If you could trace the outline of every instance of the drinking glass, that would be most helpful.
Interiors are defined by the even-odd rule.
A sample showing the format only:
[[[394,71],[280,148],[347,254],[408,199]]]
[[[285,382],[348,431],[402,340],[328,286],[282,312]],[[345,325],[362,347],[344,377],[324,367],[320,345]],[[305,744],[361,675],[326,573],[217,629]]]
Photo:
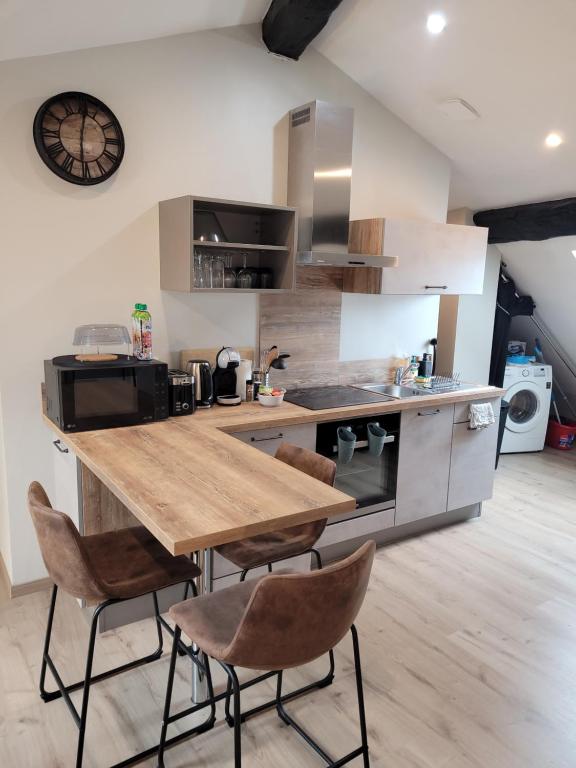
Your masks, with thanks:
[[[218,253],[211,256],[210,267],[210,286],[213,288],[224,288],[224,282],[225,266],[223,258]]]
[[[205,281],[204,264],[204,256],[202,250],[198,248],[195,248],[194,253],[194,288],[206,288],[207,286]]]
[[[232,264],[232,255],[230,252],[226,252],[224,258],[225,265],[224,278],[224,288],[235,288],[237,283],[237,279],[236,270],[233,269]]]
[[[237,287],[244,289],[251,289],[253,286],[253,274],[251,269],[247,267],[247,253],[243,253],[243,268],[239,272],[237,276]]]

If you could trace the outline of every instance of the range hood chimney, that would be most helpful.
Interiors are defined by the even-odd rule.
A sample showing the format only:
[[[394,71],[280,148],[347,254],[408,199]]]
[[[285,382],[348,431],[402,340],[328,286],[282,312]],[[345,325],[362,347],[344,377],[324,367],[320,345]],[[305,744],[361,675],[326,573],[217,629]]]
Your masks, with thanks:
[[[376,254],[353,254],[348,251],[350,199],[352,167],[353,109],[321,101],[314,101],[290,111],[289,118],[288,205],[297,207],[299,216],[298,239],[298,263],[305,265],[327,265],[353,267],[378,267],[395,266],[396,259]]]

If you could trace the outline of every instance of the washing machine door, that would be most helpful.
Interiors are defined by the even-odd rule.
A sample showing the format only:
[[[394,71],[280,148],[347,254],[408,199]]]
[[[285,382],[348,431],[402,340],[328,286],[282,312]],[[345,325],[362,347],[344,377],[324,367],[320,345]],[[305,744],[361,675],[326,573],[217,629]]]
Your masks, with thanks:
[[[505,398],[510,404],[506,425],[506,429],[518,433],[528,432],[534,428],[536,422],[541,415],[542,407],[542,396],[540,388],[532,382],[528,380],[526,381],[519,381],[508,389]]]

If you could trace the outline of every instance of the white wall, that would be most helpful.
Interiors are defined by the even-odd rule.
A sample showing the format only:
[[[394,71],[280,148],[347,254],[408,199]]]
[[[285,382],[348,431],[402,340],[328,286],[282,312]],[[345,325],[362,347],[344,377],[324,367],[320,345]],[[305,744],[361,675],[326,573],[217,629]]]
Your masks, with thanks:
[[[372,359],[389,357],[404,358],[413,354],[421,354],[429,350],[429,340],[437,335],[439,296],[390,296],[351,294],[342,294],[342,306],[340,347],[340,359],[346,361]]]
[[[0,232],[0,318],[3,330],[3,361],[0,368],[13,583],[27,582],[44,574],[25,504],[25,488],[32,478],[42,481],[50,494],[53,484],[50,437],[40,418],[40,388],[43,359],[70,351],[73,328],[80,323],[110,321],[127,323],[133,302],[147,301],[153,313],[156,355],[162,359],[183,346],[255,343],[257,301],[251,296],[201,296],[159,292],[157,200],[189,193],[251,201],[281,203],[285,200],[288,109],[317,97],[354,106],[356,118],[352,214],[355,218],[387,214],[444,220],[449,182],[449,162],[313,49],[298,63],[284,62],[267,54],[259,41],[257,28],[244,27],[23,60],[0,63],[0,208],[3,217]],[[68,89],[83,90],[100,98],[113,109],[122,124],[128,145],[122,169],[108,182],[93,188],[76,187],[57,179],[39,160],[30,135],[35,111],[45,98]],[[345,322],[354,323],[353,311]]]

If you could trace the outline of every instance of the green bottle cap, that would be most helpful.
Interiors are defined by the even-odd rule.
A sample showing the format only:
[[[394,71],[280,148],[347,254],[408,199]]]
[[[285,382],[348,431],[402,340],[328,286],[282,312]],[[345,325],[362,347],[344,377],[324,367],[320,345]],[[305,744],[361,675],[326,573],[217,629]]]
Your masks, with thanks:
[[[147,309],[147,304],[137,303],[135,305],[135,309],[141,311],[146,311]]]

